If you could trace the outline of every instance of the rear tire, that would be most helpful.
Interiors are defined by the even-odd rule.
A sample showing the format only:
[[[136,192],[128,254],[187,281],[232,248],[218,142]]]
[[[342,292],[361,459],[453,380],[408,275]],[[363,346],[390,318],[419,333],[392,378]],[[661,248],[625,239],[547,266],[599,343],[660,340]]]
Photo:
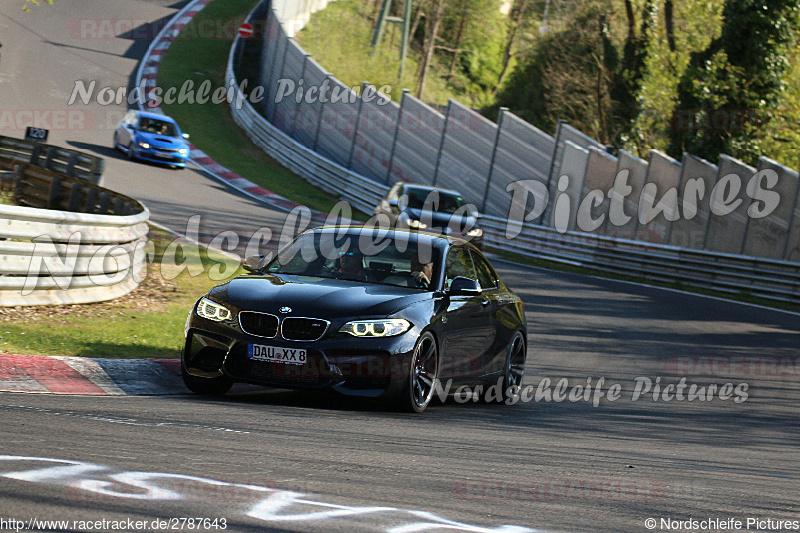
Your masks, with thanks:
[[[223,395],[230,390],[233,384],[232,380],[226,376],[221,376],[214,378],[204,378],[190,375],[181,364],[182,378],[187,388],[191,391],[197,394],[219,396]]]
[[[439,358],[438,349],[435,338],[432,333],[426,332],[421,335],[416,344],[407,368],[407,373],[399,390],[389,398],[389,406],[397,411],[421,413],[427,408],[434,396],[438,381],[439,369]]]
[[[501,388],[500,394],[498,395],[497,400],[504,403],[517,403],[521,389],[526,357],[526,344],[524,336],[521,331],[517,331],[510,342],[502,376],[498,383]]]

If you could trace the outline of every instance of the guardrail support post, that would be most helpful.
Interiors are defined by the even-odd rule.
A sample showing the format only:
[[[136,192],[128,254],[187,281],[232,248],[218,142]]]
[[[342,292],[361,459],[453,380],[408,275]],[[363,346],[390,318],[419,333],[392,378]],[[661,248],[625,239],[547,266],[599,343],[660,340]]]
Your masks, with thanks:
[[[100,204],[98,212],[100,214],[107,214],[110,206],[111,199],[111,195],[107,192],[103,192],[100,196]]]
[[[20,165],[15,165],[13,170],[14,172],[14,177],[13,192],[14,200],[18,202],[20,200],[22,193],[23,182],[24,176],[24,166]]]
[[[73,183],[70,195],[68,210],[71,212],[76,212],[79,208],[80,200],[83,187],[80,183]]]
[[[96,208],[97,199],[98,193],[97,189],[91,188],[87,195],[86,204],[84,212],[91,214],[95,212]]]
[[[50,146],[46,151],[46,155],[45,162],[43,166],[49,170],[54,170],[52,167],[54,158],[57,154],[57,148]]]
[[[66,169],[66,175],[70,177],[76,177],[75,166],[78,160],[79,155],[77,152],[73,152],[69,156]]]
[[[92,164],[90,171],[89,182],[95,185],[101,185],[105,164],[105,159],[99,158],[94,158]]]
[[[60,185],[62,180],[59,178],[53,178],[50,185],[49,193],[47,203],[47,209],[55,209],[57,208],[59,189],[60,191]]]

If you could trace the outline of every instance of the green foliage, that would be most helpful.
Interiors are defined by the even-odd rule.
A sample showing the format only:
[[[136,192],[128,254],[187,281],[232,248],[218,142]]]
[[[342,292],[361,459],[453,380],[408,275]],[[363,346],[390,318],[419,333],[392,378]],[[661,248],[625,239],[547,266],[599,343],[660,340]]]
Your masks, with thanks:
[[[675,51],[670,50],[668,46],[661,12],[657,9],[652,12],[654,19],[650,27],[651,32],[647,48],[644,71],[637,97],[639,112],[632,126],[628,139],[621,145],[644,157],[650,148],[667,150],[669,130],[675,125],[671,120],[677,100],[677,88],[681,75],[687,67],[691,53],[705,49],[713,39],[720,35],[722,3],[714,0],[691,0],[675,4]]]
[[[620,58],[608,34],[608,14],[610,10],[608,2],[595,0],[586,3],[564,30],[550,32],[541,38],[533,55],[520,64],[498,96],[497,105],[508,107],[511,111],[545,131],[554,131],[558,119],[566,119],[575,127],[605,143],[612,142],[618,134],[619,126],[613,116],[611,95]]]
[[[692,54],[689,65],[683,74],[678,88],[679,110],[684,116],[692,115],[699,127],[673,128],[670,137],[670,152],[675,155],[688,151],[713,161],[723,152],[752,163],[757,160],[761,146],[757,139],[759,132],[769,130],[776,109],[781,103],[785,77],[789,71],[788,52],[795,42],[800,4],[797,0],[728,0],[723,11],[723,27],[721,35],[704,50]],[[714,119],[718,117],[744,117],[721,127],[715,127]]]

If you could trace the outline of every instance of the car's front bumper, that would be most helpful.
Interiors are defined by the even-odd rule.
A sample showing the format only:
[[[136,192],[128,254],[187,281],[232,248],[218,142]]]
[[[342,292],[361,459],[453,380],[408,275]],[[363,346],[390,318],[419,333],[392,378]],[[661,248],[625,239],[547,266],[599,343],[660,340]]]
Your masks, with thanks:
[[[289,341],[283,339],[258,337],[239,332],[225,326],[194,317],[187,330],[183,353],[183,364],[190,375],[209,378],[225,375],[238,382],[295,389],[312,389],[331,388],[347,394],[369,396],[374,396],[395,386],[405,378],[418,333],[414,328],[402,335],[388,338],[356,338],[341,334],[335,334],[313,342]],[[259,361],[247,357],[249,344],[281,348],[285,347],[306,349],[306,362],[301,365]]]
[[[138,159],[156,163],[172,165],[180,167],[186,167],[189,159],[189,155],[183,155],[177,152],[166,152],[151,148],[149,149],[140,148],[134,148],[133,156]]]

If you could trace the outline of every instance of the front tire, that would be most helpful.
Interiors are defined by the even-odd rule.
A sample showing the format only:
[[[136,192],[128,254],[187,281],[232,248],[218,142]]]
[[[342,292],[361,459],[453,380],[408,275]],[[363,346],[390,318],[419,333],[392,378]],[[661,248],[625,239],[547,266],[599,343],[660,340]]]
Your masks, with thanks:
[[[407,373],[400,388],[390,400],[390,406],[399,411],[420,413],[426,409],[434,396],[439,377],[439,358],[438,349],[435,338],[431,332],[424,332],[417,342],[407,369]]]
[[[232,380],[226,376],[221,376],[214,378],[205,378],[189,375],[182,363],[181,368],[183,381],[189,390],[197,394],[219,396],[223,395],[230,390],[233,384]]]

